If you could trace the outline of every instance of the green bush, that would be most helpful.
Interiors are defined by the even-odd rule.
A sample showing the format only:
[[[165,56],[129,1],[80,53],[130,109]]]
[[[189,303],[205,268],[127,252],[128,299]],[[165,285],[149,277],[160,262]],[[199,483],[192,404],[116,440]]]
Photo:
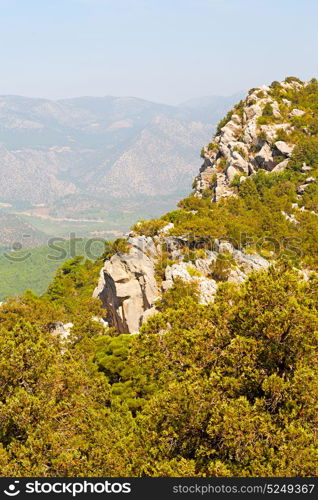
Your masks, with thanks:
[[[142,234],[146,236],[155,236],[167,223],[165,220],[161,219],[153,219],[149,220],[143,220],[132,226],[132,231],[136,232],[138,234]]]
[[[277,130],[275,140],[274,138],[274,142],[279,141],[281,141],[288,142],[289,138],[289,136],[285,129],[281,128]]]
[[[202,276],[202,273],[195,268],[194,268],[191,266],[187,266],[187,268],[186,268],[188,272],[191,277],[198,277]]]
[[[219,253],[216,259],[209,265],[211,276],[215,281],[226,281],[230,274],[234,262],[233,258],[231,254],[227,252],[223,253]]]
[[[296,170],[301,170],[303,163],[307,164],[309,166],[314,167],[318,166],[318,137],[304,137],[294,149],[291,158],[289,162],[289,168]]]
[[[199,296],[198,287],[197,283],[193,281],[189,283],[184,282],[181,278],[177,278],[174,282],[173,286],[165,292],[161,300],[156,303],[157,307],[159,311],[164,311],[170,308],[175,309],[181,305],[185,299],[193,301],[198,304]]]
[[[264,107],[262,112],[262,116],[267,117],[273,116],[273,110],[272,105],[268,102],[267,102]]]
[[[217,133],[220,133],[221,129],[229,122],[233,114],[233,110],[230,110],[225,117],[218,123],[217,128]]]
[[[273,81],[270,86],[273,89],[280,89],[281,87],[281,83],[277,81]]]
[[[227,163],[226,158],[222,156],[218,162],[217,166],[219,170],[223,172],[225,171],[227,167]]]
[[[285,82],[290,83],[296,82],[301,84],[303,83],[299,78],[292,76],[290,76],[285,78]]]

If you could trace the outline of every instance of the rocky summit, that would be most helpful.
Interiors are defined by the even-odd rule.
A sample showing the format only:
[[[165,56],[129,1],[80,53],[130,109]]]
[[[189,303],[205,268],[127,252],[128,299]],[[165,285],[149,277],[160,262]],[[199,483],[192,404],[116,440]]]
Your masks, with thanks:
[[[233,182],[237,176],[242,180],[246,177],[252,175],[260,169],[270,172],[280,172],[286,168],[294,147],[292,132],[296,129],[293,122],[306,113],[303,109],[298,109],[290,99],[282,97],[287,93],[298,94],[310,83],[295,80],[278,83],[272,87],[265,85],[250,90],[245,100],[240,102],[226,117],[220,124],[214,140],[201,150],[204,161],[199,174],[195,180],[195,191],[197,196],[202,196],[205,190],[213,189],[215,201],[234,194],[233,187]]]

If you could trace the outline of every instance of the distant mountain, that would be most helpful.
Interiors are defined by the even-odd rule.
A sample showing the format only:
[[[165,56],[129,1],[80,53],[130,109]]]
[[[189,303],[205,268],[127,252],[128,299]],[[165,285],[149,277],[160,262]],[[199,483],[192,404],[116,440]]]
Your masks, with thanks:
[[[104,219],[110,210],[128,213],[133,209],[132,221],[139,210],[145,217],[156,215],[146,208],[153,198],[158,213],[174,206],[175,201],[187,193],[200,163],[198,152],[202,143],[208,142],[219,119],[238,99],[237,95],[229,97],[217,96],[192,100],[177,106],[169,106],[131,97],[84,97],[55,101],[14,96],[0,96],[0,204],[11,204],[11,211],[18,215],[20,210],[28,209],[32,217],[100,218]],[[122,229],[119,222],[115,229]]]
[[[199,121],[208,122],[213,117],[217,116],[221,117],[227,109],[231,108],[235,102],[239,102],[244,96],[244,92],[239,92],[235,94],[230,96],[206,96],[198,98],[191,99],[180,104],[179,107],[183,109],[192,110],[192,119],[198,119]]]

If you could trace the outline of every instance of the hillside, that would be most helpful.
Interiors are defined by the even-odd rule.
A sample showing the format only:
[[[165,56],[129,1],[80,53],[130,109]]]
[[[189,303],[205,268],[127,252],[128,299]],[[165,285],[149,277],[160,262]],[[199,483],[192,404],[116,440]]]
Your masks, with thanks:
[[[0,467],[3,476],[222,477],[316,477],[318,473],[318,369],[318,240],[318,189],[318,81],[304,82],[290,76],[283,82],[252,90],[219,124],[215,137],[202,151],[204,162],[190,196],[180,201],[179,208],[159,218],[136,223],[128,238],[120,238],[109,244],[102,257],[94,262],[75,258],[62,264],[43,297],[27,293],[2,305],[0,309],[0,364],[3,368],[0,372],[0,420],[4,422],[0,442]]]
[[[193,184],[194,190],[191,196],[179,202],[179,210],[171,212],[158,219],[135,224],[127,242],[127,255],[115,255],[105,263],[96,294],[103,302],[108,311],[109,321],[123,333],[138,331],[144,319],[157,312],[156,305],[159,298],[180,278],[199,287],[201,303],[209,303],[214,297],[219,281],[242,282],[252,270],[266,269],[272,263],[278,261],[289,262],[298,269],[318,270],[318,235],[317,131],[318,86],[315,80],[305,84],[296,79],[288,80],[250,91],[245,101],[241,101],[219,124],[214,140],[202,150],[203,165]]]

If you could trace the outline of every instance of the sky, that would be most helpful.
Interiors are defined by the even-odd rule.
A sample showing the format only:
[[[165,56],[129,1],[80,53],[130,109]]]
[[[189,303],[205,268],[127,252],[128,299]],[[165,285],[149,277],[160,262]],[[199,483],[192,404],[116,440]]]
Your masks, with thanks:
[[[170,104],[177,104],[191,98],[212,95],[228,95],[293,75],[305,79],[318,76],[318,31],[316,26],[318,17],[318,0],[313,0],[0,0],[0,61],[1,65],[0,94],[14,94],[55,99],[86,95],[97,96],[113,95],[137,97]]]

